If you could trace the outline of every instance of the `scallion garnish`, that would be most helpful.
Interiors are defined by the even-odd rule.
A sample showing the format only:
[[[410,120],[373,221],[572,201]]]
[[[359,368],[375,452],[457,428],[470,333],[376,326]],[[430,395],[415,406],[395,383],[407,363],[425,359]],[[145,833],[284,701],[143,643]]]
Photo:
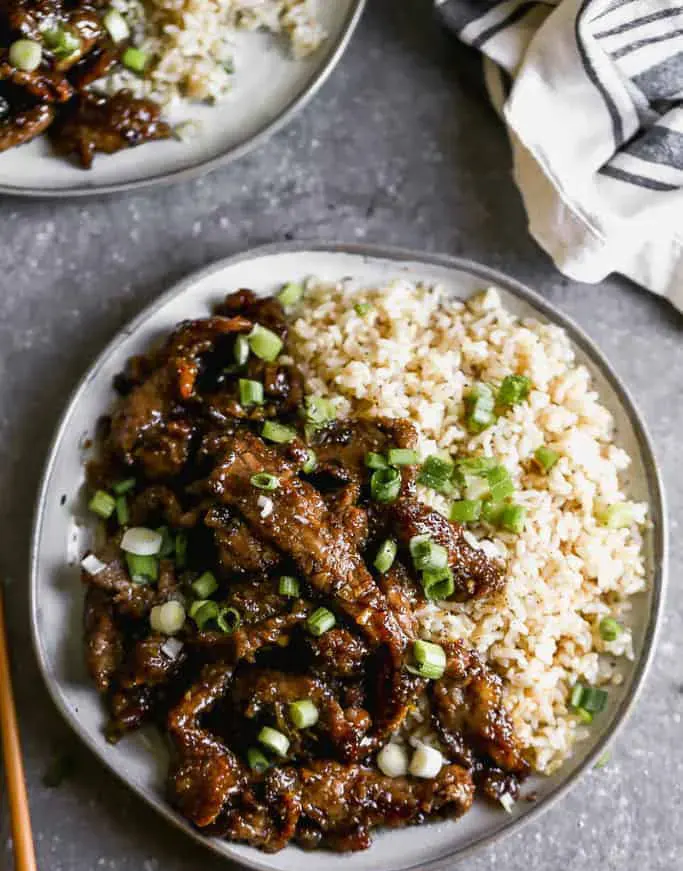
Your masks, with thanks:
[[[354,304],[354,309],[356,313],[359,317],[365,317],[373,308],[372,304],[366,302],[364,303],[358,303]]]
[[[472,386],[465,397],[467,426],[470,432],[477,433],[482,431],[492,425],[495,421],[494,409],[495,405],[495,400],[493,392],[487,384],[479,383]]]
[[[81,44],[79,37],[62,27],[47,30],[42,33],[44,43],[56,58],[61,59],[66,59],[70,57],[80,50]]]
[[[598,517],[601,523],[608,528],[613,529],[624,528],[630,526],[634,523],[634,505],[630,502],[619,502],[607,506],[603,511],[599,512]]]
[[[398,448],[391,448],[387,454],[387,459],[390,466],[401,466],[414,465],[419,462],[419,456],[416,450]]]
[[[128,524],[129,518],[129,513],[127,500],[125,494],[117,497],[115,501],[116,507],[116,513],[117,521],[120,526],[124,526]]]
[[[529,393],[531,385],[530,379],[526,376],[512,375],[504,378],[498,391],[496,399],[496,404],[503,407],[511,407],[526,399]]]
[[[374,470],[387,468],[389,464],[383,455],[375,452],[370,452],[366,454],[365,461],[366,468],[367,467]]]
[[[175,541],[175,561],[177,568],[182,569],[186,568],[187,558],[187,553],[188,539],[186,531],[181,531],[176,534]]]
[[[317,466],[317,456],[314,450],[308,447],[307,452],[307,458],[305,462],[302,467],[302,471],[306,474],[311,474],[316,470]]]
[[[9,46],[8,57],[10,64],[19,70],[26,72],[31,72],[35,70],[40,66],[42,59],[42,47],[38,42],[28,39],[18,39]]]
[[[599,632],[602,639],[607,642],[611,642],[617,639],[624,629],[613,617],[605,617],[600,621],[599,628]]]
[[[475,476],[486,477],[490,471],[499,465],[495,457],[477,456],[479,457],[468,457],[457,460],[455,464],[456,473],[459,479],[470,475]]]
[[[250,769],[257,773],[262,773],[270,767],[270,764],[266,756],[257,748],[248,748],[247,755],[247,759]]]
[[[608,697],[607,691],[594,687],[587,687],[577,682],[572,689],[569,704],[573,711],[580,716],[582,711],[589,714],[591,721],[593,714],[602,712],[606,705]]]
[[[433,600],[444,600],[453,594],[455,587],[453,575],[450,567],[446,567],[437,569],[427,569],[422,572],[421,580],[424,591],[427,598]]]
[[[387,539],[381,544],[379,548],[373,564],[380,573],[385,573],[391,568],[397,553],[397,543],[391,539]]]
[[[423,677],[430,679],[438,679],[442,677],[445,671],[447,661],[445,651],[440,645],[422,640],[417,640],[413,646],[413,656],[415,664],[415,670]]]
[[[289,715],[291,720],[295,727],[300,729],[312,727],[319,720],[319,713],[317,708],[311,700],[305,699],[289,703]]]
[[[283,287],[277,295],[278,299],[283,306],[292,306],[299,302],[303,295],[304,291],[302,284],[290,282]]]
[[[238,382],[238,387],[241,406],[262,405],[264,401],[264,389],[262,383],[254,380],[240,378]]]
[[[247,362],[249,355],[249,342],[246,335],[242,334],[238,334],[235,340],[233,348],[233,356],[238,367],[244,366]]]
[[[273,475],[265,472],[261,472],[253,475],[250,480],[251,485],[259,489],[269,491],[275,491],[279,486],[279,479]]]
[[[206,571],[192,583],[192,589],[195,596],[199,599],[206,600],[218,589],[218,583],[213,573],[209,571]]]
[[[283,425],[274,421],[266,421],[263,425],[261,433],[263,438],[278,444],[287,444],[293,441],[297,435],[296,430],[291,427]]]
[[[561,457],[556,451],[541,445],[534,453],[534,458],[537,464],[544,473],[548,473]]]
[[[136,479],[132,477],[125,479],[121,480],[113,484],[112,488],[113,492],[117,495],[122,495],[128,492],[135,487],[136,483]]]
[[[89,502],[89,509],[98,516],[104,519],[108,519],[112,515],[116,508],[116,501],[108,492],[101,490],[97,490]]]
[[[593,719],[593,715],[589,712],[582,708],[578,708],[574,713],[582,723],[587,724],[592,723]]]
[[[241,623],[241,616],[238,610],[233,607],[224,607],[226,606],[220,608],[216,621],[219,628],[224,634],[231,634],[238,628]]]
[[[174,553],[175,547],[175,543],[172,534],[167,526],[162,526],[157,528],[156,532],[161,536],[161,543],[158,555],[159,558],[168,558]]]
[[[258,741],[266,747],[282,757],[285,757],[289,748],[290,742],[286,735],[268,726],[262,728],[258,735]]]
[[[375,501],[387,504],[395,501],[399,494],[401,486],[401,474],[396,468],[386,468],[384,469],[378,469],[373,472],[370,483],[372,497]]]
[[[332,401],[326,398],[317,396],[310,395],[305,397],[304,404],[304,414],[307,421],[318,426],[323,425],[336,418],[336,409]]]
[[[247,337],[252,352],[258,357],[268,362],[274,362],[283,348],[283,342],[277,334],[257,323]]]
[[[130,35],[130,29],[124,17],[115,8],[110,8],[105,15],[103,19],[103,24],[113,41],[117,43],[128,39]]]
[[[490,499],[494,501],[499,501],[503,500],[514,493],[514,486],[507,470],[503,465],[496,465],[486,473],[486,479],[489,487],[490,495]]]
[[[416,570],[420,571],[429,570],[440,570],[445,568],[448,564],[448,553],[445,547],[433,541],[427,534],[415,536],[409,541],[409,548],[413,561]]]
[[[292,576],[282,576],[279,581],[279,594],[293,599],[299,595],[300,587],[298,579]]]
[[[219,606],[214,600],[198,600],[193,602],[190,608],[190,616],[194,621],[200,631],[210,628],[209,624],[216,621],[220,612]]]
[[[435,455],[430,455],[425,460],[422,465],[418,478],[418,483],[430,488],[444,495],[452,495],[454,491],[452,480],[454,465],[451,460]]]
[[[523,506],[515,504],[506,504],[503,508],[498,521],[501,528],[515,534],[520,534],[524,530],[526,515],[526,510]]]
[[[159,568],[158,561],[154,556],[146,556],[130,553],[126,553],[126,562],[131,579],[135,584],[146,585],[157,581]]]
[[[472,500],[466,499],[453,502],[450,509],[449,520],[460,523],[472,523],[480,519],[482,508],[482,502],[479,500]]]
[[[140,75],[144,73],[149,57],[145,52],[129,45],[122,54],[120,59],[122,64],[131,71]]]
[[[491,500],[485,500],[482,504],[481,517],[484,521],[494,526],[499,525],[505,505],[504,503],[489,501]]]
[[[336,620],[335,615],[328,609],[324,607],[320,607],[313,612],[307,619],[306,624],[309,632],[315,636],[320,636],[335,626]]]

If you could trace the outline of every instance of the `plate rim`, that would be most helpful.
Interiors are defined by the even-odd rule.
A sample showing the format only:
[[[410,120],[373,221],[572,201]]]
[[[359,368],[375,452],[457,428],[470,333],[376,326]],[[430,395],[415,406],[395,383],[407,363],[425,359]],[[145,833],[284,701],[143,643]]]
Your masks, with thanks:
[[[604,753],[625,724],[636,706],[651,667],[660,633],[668,579],[669,541],[666,498],[659,465],[647,427],[628,389],[598,346],[576,322],[527,285],[497,269],[467,258],[387,245],[298,240],[272,243],[241,251],[190,273],[153,300],[115,334],[87,368],[68,398],[49,446],[36,497],[31,536],[29,572],[29,603],[32,643],[42,677],[49,694],[63,718],[101,763],[131,790],[176,827],[222,858],[256,871],[272,871],[272,867],[255,848],[253,857],[235,854],[231,844],[201,834],[152,791],[129,781],[101,752],[100,746],[81,725],[66,704],[53,678],[41,640],[38,624],[38,555],[47,493],[57,453],[70,417],[82,394],[111,353],[169,302],[212,275],[238,263],[280,254],[307,253],[360,256],[365,259],[418,264],[464,272],[500,287],[536,308],[545,319],[566,329],[572,342],[599,368],[629,418],[645,468],[653,533],[652,601],[641,654],[635,663],[630,692],[622,699],[607,730],[574,771],[552,789],[544,799],[520,817],[511,819],[494,832],[430,861],[412,865],[403,871],[445,871],[454,862],[460,862],[537,819],[569,793],[578,782]]]
[[[49,189],[37,187],[22,187],[0,184],[0,195],[22,198],[53,200],[60,199],[93,197],[146,189],[188,181],[233,163],[265,144],[269,139],[289,124],[308,104],[317,94],[335,69],[349,45],[362,16],[367,0],[350,0],[350,7],[336,43],[324,62],[309,84],[280,111],[274,119],[264,125],[252,136],[216,156],[194,162],[188,166],[173,170],[159,172],[152,176],[138,180],[97,185],[82,184],[72,187]]]

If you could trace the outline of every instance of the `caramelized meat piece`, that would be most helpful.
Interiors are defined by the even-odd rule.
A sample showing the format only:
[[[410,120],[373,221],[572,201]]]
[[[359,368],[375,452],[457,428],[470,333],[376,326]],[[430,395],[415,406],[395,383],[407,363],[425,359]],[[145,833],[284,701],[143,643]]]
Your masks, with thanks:
[[[414,613],[414,609],[425,602],[423,589],[411,576],[399,560],[395,560],[388,571],[378,575],[378,585],[386,597],[390,607],[407,637],[414,639],[418,637],[419,622]]]
[[[457,597],[463,600],[475,597],[488,596],[502,588],[504,577],[499,567],[480,550],[472,547],[463,537],[463,529],[459,524],[450,522],[439,513],[425,505],[410,498],[401,498],[392,507],[391,515],[401,542],[406,548],[413,536],[427,534],[435,542],[446,548],[449,558],[449,565],[453,573]]]
[[[281,557],[270,545],[254,535],[246,524],[224,507],[220,506],[211,508],[204,518],[205,525],[213,530],[214,540],[217,550],[218,562],[226,576],[236,573],[265,574],[280,562]]]
[[[238,509],[255,532],[292,558],[314,589],[332,599],[338,608],[359,626],[372,645],[388,644],[393,651],[396,660],[400,660],[406,641],[382,594],[357,551],[349,542],[320,495],[313,487],[298,478],[293,467],[255,435],[244,431],[236,436],[207,482],[209,490],[222,501]],[[279,479],[279,486],[268,494],[274,506],[272,512],[265,518],[258,504],[259,491],[251,484],[252,475],[266,471]]]
[[[307,745],[311,745],[311,734],[323,733],[342,760],[353,760],[358,757],[366,729],[370,724],[369,716],[361,717],[356,709],[349,720],[331,689],[318,678],[305,675],[291,674],[270,669],[252,669],[241,672],[236,679],[233,688],[233,698],[237,710],[249,720],[257,720],[260,726],[273,724],[290,738],[290,754],[297,757]],[[304,699],[312,701],[319,711],[319,722],[309,730],[299,730],[292,725],[288,713],[288,704]]]
[[[165,523],[173,527],[190,528],[196,525],[200,510],[184,510],[176,494],[168,487],[160,485],[155,485],[146,488],[134,497],[129,506],[131,525],[142,526],[157,526]]]
[[[41,104],[36,106],[8,113],[7,118],[0,117],[0,152],[28,142],[40,135],[51,125],[55,117],[55,110],[51,105]]]
[[[99,558],[107,565],[95,575],[90,575],[83,571],[82,576],[83,582],[110,594],[112,603],[118,613],[138,618],[146,615],[156,602],[156,592],[153,587],[133,583],[128,572],[121,559],[117,558],[111,559],[111,550],[107,549],[99,554]]]
[[[64,103],[73,97],[73,89],[69,82],[61,73],[40,67],[36,70],[28,72],[14,68],[8,62],[1,62],[0,67],[0,82],[5,81],[9,82],[13,85],[24,90],[25,94],[45,104]]]
[[[358,637],[345,628],[334,628],[318,637],[307,635],[305,641],[306,645],[312,656],[312,668],[318,673],[324,676],[345,678],[362,675],[364,670],[369,651],[366,644]]]
[[[96,152],[113,153],[122,149],[136,146],[148,141],[167,138],[172,134],[169,125],[159,119],[160,111],[159,106],[148,100],[134,98],[130,93],[123,91],[111,97],[103,97],[87,92],[80,93],[75,99],[74,104],[51,129],[52,140],[58,152],[64,155],[75,154],[85,168],[90,168]]]
[[[91,676],[100,692],[106,692],[123,659],[123,636],[115,621],[114,610],[110,596],[104,591],[93,586],[89,586],[86,593],[84,618],[86,665]]]
[[[156,686],[168,682],[178,670],[185,658],[184,650],[173,658],[163,650],[167,640],[166,636],[157,633],[153,633],[147,637],[136,642],[127,659],[122,685],[125,690],[138,686]]]
[[[522,750],[503,702],[503,687],[501,679],[484,664],[476,653],[458,642],[442,644],[447,654],[447,667],[444,676],[432,684],[431,689],[434,722],[443,742],[450,752],[465,764],[474,765],[473,753],[484,756],[505,772],[524,777],[530,769],[522,754]]]
[[[272,296],[258,296],[250,289],[241,289],[226,296],[223,301],[216,309],[216,313],[221,316],[230,317],[240,315],[255,323],[258,323],[279,335],[284,341],[287,336],[287,325],[283,308],[278,299]]]
[[[236,581],[232,582],[223,604],[236,609],[240,614],[242,623],[246,625],[255,624],[275,616],[287,613],[291,610],[292,600],[279,594],[277,581],[268,579],[256,579],[247,581]]]
[[[375,770],[357,765],[343,765],[330,761],[317,761],[299,768],[302,792],[301,827],[308,832],[302,839],[303,846],[311,845],[311,832],[319,832],[320,839],[317,843],[342,851],[365,849],[370,845],[370,830],[379,825],[399,827],[421,822],[428,816],[459,817],[470,808],[474,795],[474,786],[469,773],[458,765],[445,765],[434,780],[420,780],[403,777],[391,778],[382,775]]]
[[[138,729],[146,722],[150,720],[155,710],[158,698],[154,688],[144,685],[140,685],[128,689],[120,688],[113,692],[109,698],[110,720],[106,731],[108,740],[112,743],[116,743],[126,733]]]
[[[204,667],[198,682],[188,690],[180,703],[170,711],[168,718],[168,730],[178,753],[170,775],[169,788],[171,803],[200,828],[214,822],[226,805],[244,786],[247,780],[246,770],[231,750],[201,724],[201,720],[228,691],[232,680],[232,668],[219,663]]]

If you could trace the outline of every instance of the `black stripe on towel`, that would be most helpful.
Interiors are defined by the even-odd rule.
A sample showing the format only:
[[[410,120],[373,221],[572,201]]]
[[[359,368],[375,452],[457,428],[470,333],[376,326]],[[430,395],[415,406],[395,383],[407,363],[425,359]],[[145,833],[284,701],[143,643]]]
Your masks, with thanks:
[[[615,148],[621,146],[624,141],[624,130],[622,118],[609,92],[602,83],[589,58],[584,45],[581,33],[584,18],[588,17],[592,0],[583,0],[582,4],[575,21],[575,36],[578,52],[586,74],[603,98],[611,119]]]
[[[630,20],[605,31],[594,34],[597,39],[619,34],[655,21],[677,16],[683,14],[683,5],[675,8],[670,8],[651,13],[640,18]]]
[[[526,0],[517,7],[505,18],[481,33],[473,40],[471,41],[471,45],[476,48],[480,48],[491,38],[509,26],[516,23],[526,15],[529,10],[539,5],[535,0]]]
[[[610,53],[611,58],[618,59],[634,51],[649,45],[653,45],[683,35],[683,28],[678,28],[667,33],[639,40]]]
[[[678,170],[683,170],[683,134],[661,126],[655,125],[647,130],[643,135],[631,141],[624,150],[629,154],[640,159],[661,165],[665,165]]]
[[[683,51],[666,58],[660,63],[655,65],[633,77],[632,82],[646,97],[650,102],[668,99],[683,91]]]
[[[609,166],[605,166],[599,170],[600,174],[652,190],[663,192],[680,191],[679,187],[660,182],[613,167]]]
[[[502,0],[447,0],[437,5],[437,13],[447,27],[458,33],[467,25],[485,15],[502,2]]]

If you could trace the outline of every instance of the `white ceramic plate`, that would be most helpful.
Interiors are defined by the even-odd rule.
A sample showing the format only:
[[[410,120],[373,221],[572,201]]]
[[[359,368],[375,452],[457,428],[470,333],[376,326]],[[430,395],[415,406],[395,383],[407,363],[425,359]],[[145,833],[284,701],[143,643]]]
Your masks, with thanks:
[[[193,105],[163,116],[173,124],[193,118],[200,122],[200,131],[191,141],[179,142],[173,139],[149,143],[111,155],[97,154],[92,168],[87,170],[55,154],[46,138],[42,137],[24,146],[0,153],[0,193],[25,196],[50,197],[103,194],[189,178],[218,167],[243,155],[273,134],[313,97],[341,57],[360,18],[366,0],[316,0],[315,7],[328,36],[322,47],[309,58],[297,61],[291,58],[283,39],[264,33],[238,33],[234,39],[236,70],[233,92],[214,107]]]
[[[223,261],[185,280],[149,307],[111,343],[90,369],[70,401],[53,443],[38,501],[32,553],[31,588],[34,641],[47,685],[63,715],[88,745],[118,776],[175,824],[222,855],[254,868],[284,871],[316,871],[322,857],[291,847],[270,857],[251,848],[202,837],[165,804],[164,793],[167,756],[160,739],[152,731],[137,734],[112,747],[103,739],[104,709],[85,673],[81,643],[82,596],[78,564],[85,542],[83,495],[83,442],[93,435],[93,426],[113,401],[112,379],[132,354],[140,353],[183,318],[205,316],[227,291],[246,286],[268,295],[284,282],[314,275],[334,281],[349,276],[366,285],[403,275],[443,284],[458,298],[489,284],[500,286],[506,307],[523,316],[530,315],[559,324],[569,332],[580,360],[591,369],[602,399],[615,415],[618,440],[634,458],[630,486],[634,499],[649,501],[652,523],[645,540],[649,592],[634,598],[634,639],[636,662],[626,666],[624,685],[610,692],[610,709],[593,729],[590,740],[578,746],[576,755],[557,775],[532,784],[539,798],[535,803],[519,802],[511,815],[479,803],[461,820],[379,834],[370,850],[359,854],[324,855],[326,871],[368,871],[379,868],[391,871],[440,867],[524,823],[557,798],[602,751],[631,706],[646,671],[661,610],[665,573],[665,537],[663,496],[651,448],[640,418],[622,385],[590,340],[572,323],[535,294],[505,276],[465,261],[393,250],[294,244],[264,248]]]

